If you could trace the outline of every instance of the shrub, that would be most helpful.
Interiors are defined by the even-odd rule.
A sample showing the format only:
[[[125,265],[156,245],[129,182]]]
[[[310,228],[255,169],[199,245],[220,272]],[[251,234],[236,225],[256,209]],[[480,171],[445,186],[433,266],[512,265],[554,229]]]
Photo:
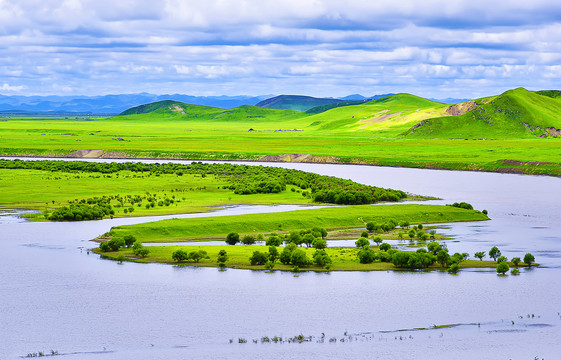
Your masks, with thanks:
[[[268,254],[263,252],[258,251],[254,251],[252,255],[249,259],[251,265],[264,265],[268,260]]]
[[[324,249],[327,247],[327,243],[325,239],[320,238],[316,238],[313,242],[312,244],[315,249]]]
[[[184,250],[178,249],[172,253],[172,259],[177,262],[180,262],[185,261],[188,259],[188,255]]]
[[[363,249],[359,251],[357,255],[360,263],[364,264],[368,264],[373,262],[375,259],[375,253],[372,249],[368,248],[363,248]]]
[[[361,248],[362,248],[366,247],[370,245],[370,243],[368,239],[364,237],[360,237],[355,243],[356,247]]]
[[[504,275],[509,269],[507,262],[503,261],[504,262],[499,262],[496,268],[497,273],[502,274]]]
[[[254,236],[249,234],[244,236],[243,237],[241,241],[244,245],[250,245],[255,244],[256,240]]]
[[[532,265],[532,264],[535,260],[534,256],[530,253],[526,253],[523,260],[525,264],[526,263],[530,268]]]
[[[379,249],[382,251],[387,251],[391,249],[393,247],[388,243],[383,243],[379,245]]]
[[[226,238],[226,243],[230,245],[234,245],[240,241],[239,234],[234,232],[232,232],[228,234]]]
[[[300,249],[297,249],[292,252],[291,256],[290,261],[291,264],[299,267],[304,267],[308,265],[309,261],[304,250]]]

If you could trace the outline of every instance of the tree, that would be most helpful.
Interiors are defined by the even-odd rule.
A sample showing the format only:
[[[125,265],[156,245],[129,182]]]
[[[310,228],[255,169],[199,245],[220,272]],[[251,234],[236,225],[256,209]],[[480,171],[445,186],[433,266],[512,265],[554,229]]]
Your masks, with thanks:
[[[356,247],[361,248],[362,248],[366,247],[370,245],[370,243],[368,239],[364,237],[360,237],[355,243]]]
[[[481,261],[482,261],[486,254],[484,253],[486,252],[480,251],[482,252],[477,252],[473,255],[477,258]]]
[[[402,251],[397,251],[392,255],[391,260],[394,266],[401,268],[409,266],[408,265],[410,255],[410,253]]]
[[[304,245],[305,243],[307,247],[311,247],[313,243],[313,242],[316,238],[310,233],[309,234],[305,234],[302,238],[302,242]]]
[[[236,245],[240,240],[239,234],[234,232],[232,232],[228,234],[226,238],[226,243],[230,245]]]
[[[441,267],[445,268],[448,264],[450,261],[450,256],[446,250],[440,250],[436,255],[438,263],[440,263]]]
[[[448,272],[451,274],[456,274],[458,273],[460,268],[458,263],[454,263],[449,267]]]
[[[249,234],[244,236],[243,237],[241,241],[244,245],[251,245],[255,244],[256,240],[254,236]]]
[[[360,263],[364,264],[368,264],[373,262],[375,258],[375,254],[373,250],[369,248],[364,248],[359,251],[357,255]]]
[[[287,242],[292,243],[293,243],[296,245],[301,245],[302,243],[302,238],[300,232],[296,231],[291,231],[287,238]]]
[[[366,228],[368,232],[372,232],[377,230],[378,229],[378,225],[373,222],[367,222],[366,224]]]
[[[263,252],[258,251],[254,251],[252,255],[249,259],[251,265],[264,265],[268,260],[268,254]]]
[[[272,271],[275,266],[275,263],[274,262],[269,260],[269,261],[266,262],[264,266],[267,270]]]
[[[220,263],[224,263],[228,260],[228,256],[226,251],[223,249],[219,251],[217,258],[217,262]]]
[[[325,250],[316,250],[313,256],[314,262],[317,266],[324,267],[328,267],[326,266],[331,265],[332,261],[328,254],[327,254]]]
[[[316,232],[320,233],[322,238],[326,239],[325,238],[328,234],[328,233],[325,228],[317,227],[313,227],[312,230],[313,233]]]
[[[435,241],[434,241],[427,243],[427,247],[428,251],[434,255],[437,255],[439,251],[443,249],[441,244]]]
[[[135,243],[136,239],[134,236],[129,234],[130,235],[125,235],[123,239],[124,239],[126,248],[127,247],[130,247]]]
[[[191,251],[188,256],[188,260],[191,260],[197,263],[207,255],[207,252],[203,250],[199,250],[197,251]]]
[[[327,243],[325,239],[320,238],[316,238],[313,242],[312,244],[314,248],[319,249],[324,249],[327,247]]]
[[[360,237],[368,238],[369,236],[369,232],[367,231],[362,231]]]
[[[274,246],[269,246],[269,252],[268,257],[269,261],[273,262],[273,263],[277,260],[279,256],[279,253],[278,249]]]
[[[149,254],[150,250],[148,248],[144,247],[143,247],[139,249],[138,249],[134,252],[136,256],[145,257]]]
[[[373,236],[373,240],[379,247],[382,242],[384,240],[379,236],[375,236],[374,238]]]
[[[388,243],[383,243],[379,245],[379,249],[382,251],[386,251],[386,252],[392,248],[390,244]]]
[[[416,235],[416,231],[413,229],[411,229],[408,233],[408,237],[409,235],[411,242],[415,237]]]
[[[499,262],[496,268],[497,273],[504,275],[509,269],[509,267],[506,261],[501,261],[503,262]]]
[[[279,246],[281,245],[283,241],[280,237],[275,235],[270,235],[266,241],[265,245],[268,246]]]
[[[493,246],[489,252],[489,255],[495,262],[500,255],[501,257],[501,251],[495,246]]]
[[[400,227],[405,228],[409,228],[410,224],[409,221],[403,221],[400,223]]]
[[[532,265],[532,264],[535,260],[534,256],[530,253],[526,253],[523,259],[524,263],[526,263],[530,268]]]
[[[499,256],[497,260],[497,262],[504,262],[508,261],[508,260],[506,256]]]
[[[436,232],[435,230],[431,230],[430,233],[430,237],[431,239],[435,239]]]
[[[519,257],[513,257],[511,261],[514,265],[515,267],[519,267],[518,266],[521,260]]]
[[[291,264],[295,266],[302,267],[306,267],[309,263],[309,261],[304,250],[300,249],[297,249],[292,252],[291,257]]]
[[[172,253],[172,259],[177,262],[180,262],[185,261],[188,259],[188,255],[184,250],[178,249]]]

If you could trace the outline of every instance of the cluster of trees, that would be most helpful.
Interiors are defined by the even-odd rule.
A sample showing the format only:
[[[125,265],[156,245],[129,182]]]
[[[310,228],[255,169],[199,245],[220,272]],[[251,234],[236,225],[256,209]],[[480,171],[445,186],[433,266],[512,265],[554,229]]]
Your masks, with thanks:
[[[447,204],[447,206],[451,206],[459,208],[461,208],[469,210],[473,210],[473,206],[471,204],[464,202],[459,202],[461,203],[456,202],[452,204]]]
[[[489,257],[497,262],[496,272],[500,274],[504,274],[509,271],[510,267],[509,266],[507,257],[501,255],[501,251],[494,245],[488,252]],[[523,262],[530,268],[535,261],[535,257],[530,253],[526,253],[523,258]],[[511,272],[513,274],[518,274],[519,270],[517,268],[521,261],[520,257],[514,257],[510,260],[515,267]],[[481,260],[487,255],[484,251],[474,253],[475,257]]]
[[[136,256],[142,257],[146,257],[150,251],[139,241],[134,236],[129,234],[122,237],[115,237],[110,240],[105,242],[101,242],[99,247],[102,252],[117,251],[122,247],[132,248],[133,252]]]
[[[292,231],[289,233],[284,235],[275,233],[271,233],[266,240],[265,245],[278,247],[284,243],[288,244],[292,243],[298,246],[304,245],[318,249],[322,249],[328,246],[324,238],[329,234],[324,228],[318,227],[313,227],[315,228],[296,231]],[[245,245],[250,245],[255,244],[256,241],[264,240],[264,237],[261,233],[256,236],[249,234],[247,234],[240,238],[240,234],[232,232],[227,235],[225,242],[230,245],[236,245],[237,243],[241,243]]]
[[[111,216],[115,213],[111,206],[112,205],[102,203],[100,204],[96,204],[92,206],[87,204],[72,204],[68,206],[64,206],[54,211],[48,216],[48,220],[55,221],[71,221],[94,220],[101,219],[106,216]]]
[[[353,181],[296,170],[271,167],[225,164],[204,164],[200,162],[194,162],[189,165],[172,163],[160,164],[148,164],[127,162],[123,163],[96,163],[80,161],[67,162],[63,161],[38,161],[0,160],[0,168],[19,169],[31,169],[55,172],[88,172],[106,174],[115,173],[120,171],[143,172],[157,175],[162,174],[175,174],[180,176],[184,174],[213,175],[225,178],[230,184],[228,188],[239,194],[249,194],[259,192],[277,192],[284,191],[287,185],[292,185],[301,189],[304,196],[310,196],[315,202],[343,204],[362,204],[375,203],[381,201],[399,201],[407,196],[403,191],[381,188],[355,183]]]
[[[181,262],[190,261],[197,263],[202,259],[207,258],[209,258],[206,251],[202,250],[197,250],[191,251],[188,253],[182,249],[178,249],[172,253],[172,259],[177,262]]]

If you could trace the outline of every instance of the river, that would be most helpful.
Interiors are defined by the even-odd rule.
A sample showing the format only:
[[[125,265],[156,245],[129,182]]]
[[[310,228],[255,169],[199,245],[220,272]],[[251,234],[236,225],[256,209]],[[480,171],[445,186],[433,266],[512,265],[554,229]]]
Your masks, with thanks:
[[[488,251],[494,244],[509,258],[531,252],[543,268],[522,269],[519,276],[499,276],[493,271],[464,270],[455,276],[440,272],[369,272],[293,273],[187,267],[152,264],[118,263],[105,260],[86,250],[95,246],[89,240],[117,225],[148,221],[156,217],[118,219],[73,223],[30,223],[11,215],[0,216],[0,359],[16,359],[31,353],[57,351],[67,359],[159,359],[182,358],[212,359],[315,358],[350,359],[515,359],[557,359],[561,353],[561,196],[561,179],[551,177],[362,166],[278,163],[263,165],[288,167],[351,179],[366,184],[399,189],[412,193],[437,196],[443,199],[432,203],[470,202],[478,209],[487,209],[492,221],[454,224],[444,231],[456,237],[447,244],[452,252]],[[285,210],[293,207],[242,206],[220,210],[212,215]],[[285,341],[300,334],[313,337],[310,342],[296,343]],[[283,343],[261,343],[264,336],[283,336]]]

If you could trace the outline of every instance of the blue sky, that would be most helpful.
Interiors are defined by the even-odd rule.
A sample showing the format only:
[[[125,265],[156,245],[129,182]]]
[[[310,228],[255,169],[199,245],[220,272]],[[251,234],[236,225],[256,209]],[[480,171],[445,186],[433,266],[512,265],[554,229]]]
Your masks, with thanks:
[[[471,98],[495,94],[520,86],[533,90],[561,88],[561,2],[554,0],[455,1],[427,0],[326,0],[189,0],[0,0],[0,95],[95,95],[146,92],[159,94],[222,95],[302,94],[316,96],[342,96],[355,93],[370,95],[392,92],[408,92],[427,97]]]

